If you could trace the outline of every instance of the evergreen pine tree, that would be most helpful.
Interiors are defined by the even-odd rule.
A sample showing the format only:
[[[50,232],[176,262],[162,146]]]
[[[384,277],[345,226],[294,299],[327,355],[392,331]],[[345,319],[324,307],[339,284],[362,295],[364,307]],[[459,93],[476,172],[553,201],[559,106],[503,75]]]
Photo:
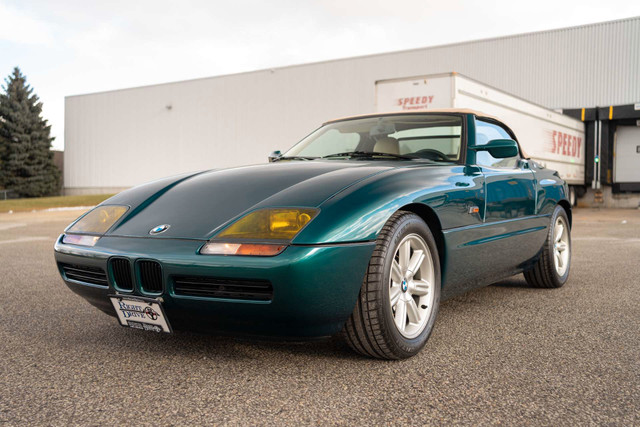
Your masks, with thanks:
[[[0,187],[13,190],[23,197],[37,197],[58,193],[60,180],[60,172],[53,162],[53,154],[50,150],[53,139],[50,135],[50,125],[41,117],[42,105],[34,91],[26,82],[26,78],[21,72],[17,66],[5,80],[4,93],[0,93]]]

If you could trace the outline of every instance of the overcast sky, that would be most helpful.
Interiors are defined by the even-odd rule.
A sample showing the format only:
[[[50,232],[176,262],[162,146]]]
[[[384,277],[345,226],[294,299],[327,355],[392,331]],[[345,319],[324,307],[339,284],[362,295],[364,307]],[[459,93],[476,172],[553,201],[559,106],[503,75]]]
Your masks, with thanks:
[[[626,0],[537,1],[409,0],[342,0],[198,1],[124,0],[94,1],[36,0],[8,1],[0,0],[0,75],[7,76],[16,65],[20,67],[44,103],[44,116],[51,122],[55,149],[62,149],[64,137],[64,96],[224,74],[346,57],[429,46],[606,21],[640,15],[640,1]]]

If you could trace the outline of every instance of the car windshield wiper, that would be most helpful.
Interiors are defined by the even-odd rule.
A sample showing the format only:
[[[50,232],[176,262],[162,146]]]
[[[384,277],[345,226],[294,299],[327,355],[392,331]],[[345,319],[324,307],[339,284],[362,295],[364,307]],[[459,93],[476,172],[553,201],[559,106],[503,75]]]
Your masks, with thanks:
[[[345,152],[332,154],[320,157],[322,158],[337,157],[358,157],[362,158],[379,156],[377,157],[391,157],[396,159],[413,160],[416,158],[411,156],[388,153],[376,152],[354,151],[350,152]]]
[[[282,160],[313,160],[318,158],[319,157],[301,156],[282,156],[274,159],[273,162],[279,161]]]

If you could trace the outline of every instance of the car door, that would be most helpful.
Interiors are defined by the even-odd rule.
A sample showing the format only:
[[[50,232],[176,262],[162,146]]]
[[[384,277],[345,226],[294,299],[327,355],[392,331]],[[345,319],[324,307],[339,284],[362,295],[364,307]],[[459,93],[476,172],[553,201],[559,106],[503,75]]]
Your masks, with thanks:
[[[483,216],[485,225],[486,244],[484,249],[490,251],[492,259],[487,275],[503,276],[510,271],[517,270],[522,263],[535,256],[539,247],[532,243],[530,233],[536,233],[545,228],[538,217],[536,210],[536,189],[537,185],[534,172],[528,167],[528,162],[518,155],[513,157],[500,159],[494,157],[487,151],[476,151],[476,163],[481,169],[485,179],[485,211]],[[499,122],[482,119],[476,119],[476,145],[483,145],[494,139],[516,139],[514,135]]]
[[[501,159],[495,158],[487,151],[477,151],[476,156],[476,162],[485,177],[486,195],[485,213],[484,218],[486,223],[506,220],[523,218],[529,216],[535,215],[535,176],[519,156]],[[497,123],[493,123],[483,120],[476,120],[476,145],[483,145],[494,139],[514,139],[507,130]]]

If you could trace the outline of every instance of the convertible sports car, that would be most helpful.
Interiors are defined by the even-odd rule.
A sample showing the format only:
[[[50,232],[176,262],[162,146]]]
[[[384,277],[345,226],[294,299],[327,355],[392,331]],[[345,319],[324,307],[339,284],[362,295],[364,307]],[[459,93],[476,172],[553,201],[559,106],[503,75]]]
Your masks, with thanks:
[[[374,358],[397,359],[413,356],[424,346],[433,328],[441,300],[522,272],[533,287],[552,288],[563,286],[569,274],[571,247],[571,211],[565,182],[554,172],[525,157],[512,131],[498,120],[467,109],[366,115],[327,122],[284,154],[274,151],[268,164],[188,174],[141,185],[114,196],[73,222],[55,243],[55,256],[61,276],[69,288],[103,311],[118,318],[121,325],[144,330],[170,332],[175,328],[226,334],[301,339],[324,337],[340,333],[355,351]]]

